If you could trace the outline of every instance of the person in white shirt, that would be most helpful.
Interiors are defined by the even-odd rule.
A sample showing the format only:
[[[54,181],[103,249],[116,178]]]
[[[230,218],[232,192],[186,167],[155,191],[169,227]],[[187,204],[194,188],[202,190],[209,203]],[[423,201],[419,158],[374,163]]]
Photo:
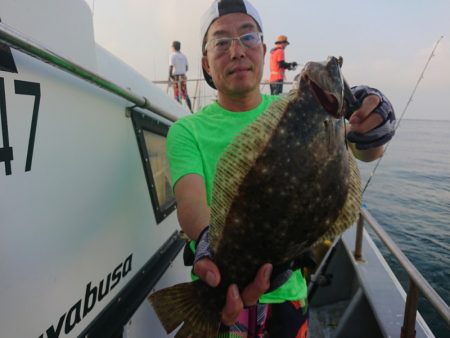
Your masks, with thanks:
[[[186,56],[180,52],[181,44],[179,41],[173,41],[172,46],[172,52],[169,57],[169,77],[172,81],[172,84],[174,93],[174,97],[177,101],[181,103],[181,99],[183,98],[191,112],[192,112],[191,102],[187,92],[186,81],[187,80],[186,73],[188,70],[188,62]]]

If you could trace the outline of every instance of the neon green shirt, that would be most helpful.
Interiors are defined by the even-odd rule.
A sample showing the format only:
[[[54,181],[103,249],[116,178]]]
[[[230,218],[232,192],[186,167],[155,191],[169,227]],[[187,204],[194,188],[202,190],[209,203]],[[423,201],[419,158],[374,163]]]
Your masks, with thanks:
[[[218,160],[226,148],[240,131],[253,121],[266,110],[273,101],[277,100],[277,96],[262,95],[261,103],[254,109],[243,112],[234,112],[226,110],[216,102],[206,106],[196,113],[182,118],[177,121],[170,127],[167,139],[167,151],[173,186],[182,177],[188,174],[198,174],[204,178],[206,189],[208,206],[210,205],[214,177]],[[287,282],[277,289],[260,297],[260,303],[279,303],[288,300],[305,300],[307,291],[306,283],[299,269],[293,273]]]

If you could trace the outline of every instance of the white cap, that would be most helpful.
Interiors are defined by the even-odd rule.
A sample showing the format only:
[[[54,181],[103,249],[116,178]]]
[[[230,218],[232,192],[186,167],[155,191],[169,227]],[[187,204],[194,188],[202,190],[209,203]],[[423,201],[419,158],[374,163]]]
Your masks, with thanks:
[[[218,18],[227,14],[236,13],[243,13],[248,15],[253,18],[259,27],[262,33],[262,22],[260,17],[256,9],[249,1],[245,0],[215,0],[212,4],[204,14],[202,18],[201,32],[202,50],[202,54],[204,49],[203,43],[204,39],[211,24]],[[216,89],[212,80],[208,73],[203,69],[203,73],[206,81],[212,88]]]

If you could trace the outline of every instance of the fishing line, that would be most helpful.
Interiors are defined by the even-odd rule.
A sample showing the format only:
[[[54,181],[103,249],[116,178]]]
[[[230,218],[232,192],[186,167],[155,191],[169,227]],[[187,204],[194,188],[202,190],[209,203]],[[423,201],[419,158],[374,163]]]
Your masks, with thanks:
[[[435,55],[435,51],[437,47],[441,41],[445,36],[440,36],[435,45],[423,69],[409,98],[395,127],[396,132],[399,127],[401,122],[411,102],[420,82],[421,82],[424,77],[424,74],[431,60]],[[391,142],[388,142],[384,150],[383,155],[379,158],[372,171],[362,191],[363,195],[371,181],[381,161],[386,153]]]

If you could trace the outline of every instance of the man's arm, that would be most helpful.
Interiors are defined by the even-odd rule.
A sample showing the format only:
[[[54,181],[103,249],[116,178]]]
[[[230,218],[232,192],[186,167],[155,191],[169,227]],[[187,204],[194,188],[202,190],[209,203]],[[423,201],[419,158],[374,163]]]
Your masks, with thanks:
[[[173,69],[173,65],[170,65],[169,68],[169,79],[173,79],[173,74],[172,76]]]
[[[384,151],[384,146],[380,146],[375,148],[364,150],[357,149],[354,143],[349,142],[350,149],[351,149],[354,156],[358,159],[364,162],[370,162],[375,160],[379,158],[383,155]]]
[[[206,189],[203,177],[196,174],[188,174],[179,179],[174,188],[177,205],[177,214],[180,225],[183,230],[190,239],[196,240],[205,227],[209,225],[209,219],[210,211],[206,199]]]
[[[278,62],[278,63],[280,67],[281,68],[289,70],[295,70],[296,66],[297,68],[297,63],[295,62],[293,62],[289,63],[284,61],[286,60],[282,60]]]

